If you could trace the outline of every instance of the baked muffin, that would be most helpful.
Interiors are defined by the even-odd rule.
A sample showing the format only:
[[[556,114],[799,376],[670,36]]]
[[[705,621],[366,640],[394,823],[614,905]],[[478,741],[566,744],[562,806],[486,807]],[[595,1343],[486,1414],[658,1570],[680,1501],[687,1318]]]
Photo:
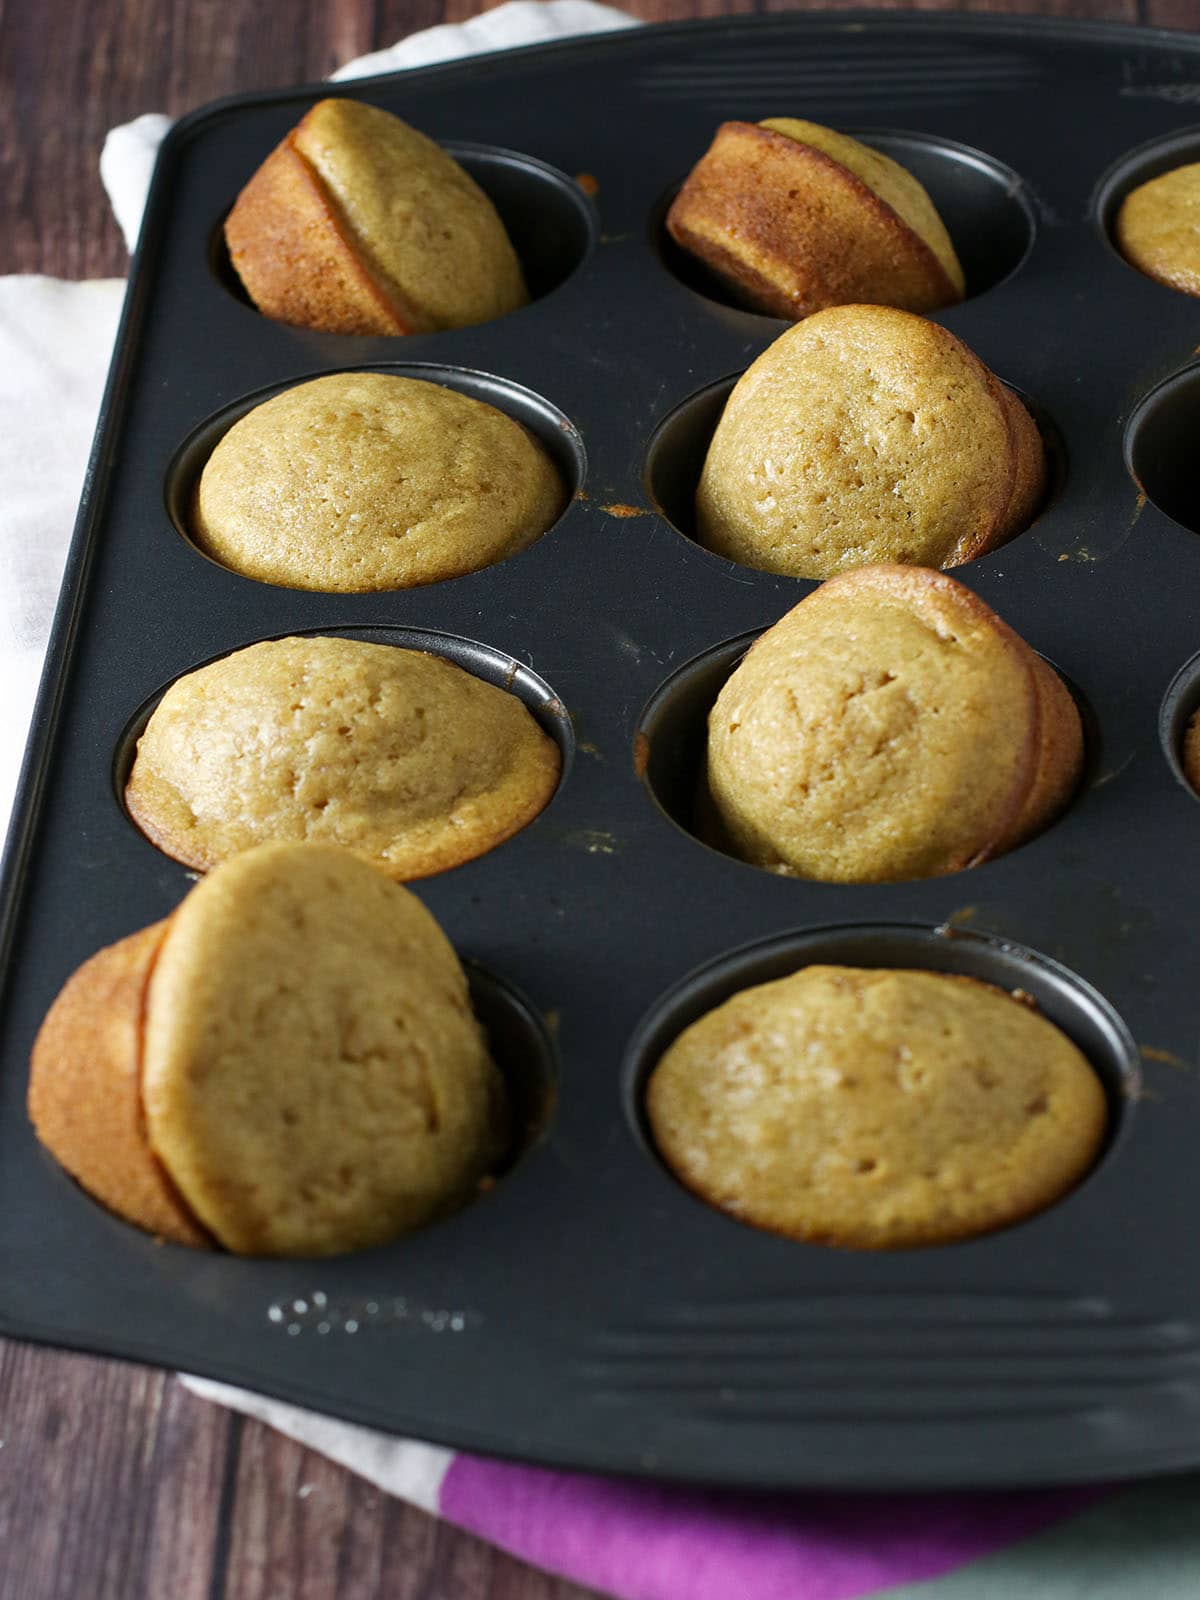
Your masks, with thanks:
[[[841,575],[819,587],[759,639],[720,691],[709,717],[706,775],[724,846],[743,859],[781,874],[832,882],[885,882],[936,876],[971,867],[1011,849],[1045,827],[1065,805],[1078,782],[1083,752],[1082,727],[1073,699],[1055,672],[975,595],[944,574],[921,568],[876,566]]]
[[[255,305],[271,319],[336,333],[409,334],[466,326],[503,316],[529,300],[521,267],[505,228],[489,199],[462,168],[434,142],[389,113],[352,99],[328,99],[318,102],[263,163],[239,196],[224,225],[231,261]]]
[[[131,816],[160,850],[191,867],[205,871],[236,852],[274,839],[343,845],[397,880],[424,877],[477,857],[516,833],[539,813],[555,792],[561,764],[558,748],[517,698],[435,655],[339,637],[301,637],[258,643],[183,676],[165,693],[140,739],[124,797]]]
[[[224,434],[204,467],[195,497],[193,531],[197,546],[226,567],[260,581],[306,590],[353,593],[406,588],[478,571],[532,544],[557,519],[566,498],[560,475],[543,448],[520,424],[493,407],[437,384],[377,372],[344,372],[297,384],[255,407]]]
[[[1044,493],[1047,469],[1038,429],[1022,403],[951,332],[925,319],[893,308],[854,305],[819,312],[775,341],[740,378],[717,425],[695,496],[699,543],[743,565],[794,577],[824,579],[843,569],[873,562],[904,562],[943,568],[970,561],[996,548],[1028,524]]]
[[[1195,791],[1200,795],[1200,711],[1196,711],[1189,719],[1184,734],[1181,752],[1181,763],[1185,777]]]
[[[851,1248],[890,1248],[950,1242],[1010,1224],[1053,1203],[1082,1178],[1100,1152],[1106,1129],[1106,1098],[1093,1068],[1070,1040],[1027,1005],[985,982],[941,973],[816,966],[741,992],[687,1028],[662,1057],[649,1081],[645,1103],[657,1148],[680,1180],[700,1197],[749,1224],[797,1239]]]
[[[722,124],[707,154],[692,170],[668,212],[665,226],[678,244],[703,262],[744,306],[769,315],[798,320],[829,306],[872,302],[925,313],[962,300],[965,280],[952,243],[925,188],[906,169],[869,146],[817,124],[792,118],[772,118],[757,124],[735,121]]]
[[[1174,169],[1131,190],[1118,210],[1114,231],[1118,249],[1133,266],[1163,284],[1189,294],[1200,295],[1200,162]]]
[[[140,1084],[145,993],[149,975],[168,928],[164,920],[97,952],[70,977],[44,1021],[34,1047],[28,1099],[29,1112],[39,1139],[88,1191],[112,1211],[154,1235],[201,1248],[211,1241],[184,1203],[146,1139]]]
[[[474,1192],[501,1149],[504,1119],[501,1083],[470,1007],[465,975],[438,925],[415,897],[345,851],[310,845],[268,845],[233,857],[194,888],[168,922],[101,952],[70,980],[47,1016],[33,1050],[29,1105],[38,1137],[90,1193],[131,1222],[187,1244],[211,1239],[237,1253],[281,1256],[324,1255],[383,1243],[460,1204]]]

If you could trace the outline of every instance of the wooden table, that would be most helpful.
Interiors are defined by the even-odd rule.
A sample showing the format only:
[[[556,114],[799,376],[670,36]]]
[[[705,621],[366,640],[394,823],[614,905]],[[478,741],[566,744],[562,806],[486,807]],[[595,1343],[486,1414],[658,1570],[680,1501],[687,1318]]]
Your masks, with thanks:
[[[265,1428],[193,1399],[172,1376],[137,1367],[0,1341],[0,1596],[5,1600],[448,1600],[588,1600],[588,1591],[535,1572],[393,1499]],[[0,178],[4,191],[0,272],[38,272],[74,278],[124,274],[127,258],[96,173],[106,129],[149,109],[178,114],[217,96],[324,77],[343,61],[421,28],[484,10],[476,0],[197,0],[44,0],[0,6]],[[911,9],[1044,14],[1200,29],[1197,0],[964,0],[919,0]],[[648,21],[748,12],[819,9],[795,0],[625,0],[627,9]],[[820,0],[824,9],[861,9],[842,0]]]

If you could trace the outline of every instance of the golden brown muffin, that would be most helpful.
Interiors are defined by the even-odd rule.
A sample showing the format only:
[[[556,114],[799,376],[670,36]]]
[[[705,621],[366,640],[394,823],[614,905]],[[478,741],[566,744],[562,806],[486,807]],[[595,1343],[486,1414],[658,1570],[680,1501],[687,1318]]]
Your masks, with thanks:
[[[691,172],[668,212],[666,226],[678,244],[704,262],[742,303],[756,311],[796,321],[829,306],[854,303],[883,304],[923,313],[961,301],[965,282],[953,245],[925,189],[908,171],[878,151],[820,125],[792,118],[773,118],[760,123],[728,122],[720,127],[709,151]]]
[[[128,1220],[188,1243],[214,1240],[236,1252],[266,1255],[323,1255],[381,1243],[459,1205],[472,1194],[501,1151],[506,1121],[502,1086],[470,1006],[464,973],[438,925],[414,896],[347,852],[323,846],[274,844],[247,851],[223,864],[191,891],[169,922],[101,953],[70,981],[46,1020],[35,1055],[30,1101],[38,1135],[91,1192]],[[163,1197],[152,1191],[158,1162],[178,1214],[163,1218]],[[92,1117],[115,1081],[120,1104]],[[93,1084],[97,1037],[107,1042]]]
[[[755,1226],[803,1240],[851,1248],[889,1248],[944,1243],[1010,1224],[1051,1204],[1079,1181],[1098,1156],[1106,1130],[1106,1100],[1100,1081],[1083,1055],[1057,1028],[1003,990],[968,978],[929,972],[811,966],[785,978],[743,991],[693,1024],[668,1048],[648,1082],[647,1109],[657,1148],[682,1182],[710,1203]]]
[[[1200,795],[1200,710],[1190,716],[1185,730],[1181,753],[1181,763],[1185,776],[1193,788]]]
[[[44,1020],[33,1049],[27,1106],[38,1137],[82,1187],[109,1209],[147,1231],[177,1242],[204,1248],[210,1241],[185,1205],[147,1143],[139,1090],[146,987],[168,925],[164,920],[99,951],[71,976]]]
[[[540,444],[519,424],[495,408],[437,384],[375,372],[345,372],[293,386],[254,408],[225,433],[203,469],[196,496],[193,533],[200,548],[220,563],[249,578],[299,589],[351,593],[407,588],[477,571],[531,545],[558,518],[566,496],[559,474]]]
[[[1200,295],[1200,162],[1178,167],[1133,189],[1122,202],[1115,223],[1115,237],[1119,250],[1134,267],[1163,284],[1189,294]]]
[[[953,334],[923,318],[891,308],[855,305],[823,311],[782,335],[754,362],[735,387],[713,436],[696,494],[697,537],[704,546],[746,566],[802,578],[825,578],[848,568],[884,561],[950,568],[991,551],[1028,524],[1045,489],[1045,459],[1038,430],[1025,408]]]
[[[979,864],[1016,846],[1048,824],[1067,802],[1078,780],[1083,752],[1082,726],[1073,699],[1057,675],[977,597],[947,576],[927,569],[881,565],[842,575],[823,584],[759,639],[721,690],[709,718],[707,779],[727,847],[742,858],[781,874],[833,882],[884,882],[941,875]]]
[[[328,99],[318,102],[264,162],[241,193],[224,226],[231,260],[253,302],[270,318],[332,332],[360,334],[410,334],[471,325],[500,317],[529,300],[521,268],[503,224],[488,198],[461,167],[434,142],[389,113],[351,99]]]
[[[306,840],[349,848],[397,880],[424,877],[480,856],[520,830],[546,806],[556,787],[561,763],[558,749],[518,699],[435,655],[352,639],[302,637],[258,643],[181,677],[165,694],[141,736],[124,799],[136,823],[160,849],[191,867],[207,870],[236,852],[272,840]]]

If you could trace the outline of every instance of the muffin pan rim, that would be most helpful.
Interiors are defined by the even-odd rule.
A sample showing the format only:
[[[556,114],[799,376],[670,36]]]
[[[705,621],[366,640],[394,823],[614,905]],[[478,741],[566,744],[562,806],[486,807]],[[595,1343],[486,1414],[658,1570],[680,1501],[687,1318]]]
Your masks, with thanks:
[[[707,1419],[698,1413],[674,1412],[660,1391],[650,1391],[643,1398],[634,1420],[604,1408],[577,1364],[564,1376],[567,1354],[592,1349],[579,1344],[580,1328],[570,1326],[570,1307],[556,1301],[523,1308],[518,1302],[509,1307],[509,1316],[487,1322],[486,1352],[481,1344],[473,1363],[450,1346],[441,1346],[436,1360],[418,1345],[406,1347],[405,1369],[427,1371],[427,1390],[416,1404],[401,1393],[403,1374],[363,1347],[352,1363],[360,1372],[388,1372],[387,1394],[352,1392],[344,1370],[320,1369],[304,1356],[305,1340],[271,1343],[265,1329],[258,1359],[243,1361],[234,1346],[253,1353],[257,1337],[252,1321],[230,1326],[237,1314],[253,1315],[253,1307],[218,1306],[179,1259],[183,1252],[156,1252],[162,1259],[155,1263],[153,1247],[135,1255],[141,1265],[149,1263],[170,1293],[165,1296],[178,1306],[182,1294],[193,1330],[203,1329],[210,1340],[194,1367],[251,1385],[258,1383],[287,1396],[359,1420],[421,1433],[436,1428],[439,1437],[464,1447],[520,1451],[529,1458],[597,1469],[769,1485],[867,1485],[888,1481],[889,1470],[873,1450],[867,1453],[874,1464],[865,1472],[861,1446],[865,1429],[871,1438],[881,1437],[880,1429],[907,1442],[891,1472],[890,1486],[921,1487],[966,1482],[1017,1483],[1159,1470],[1197,1460],[1195,1416],[1180,1401],[1179,1383],[1187,1383],[1187,1398],[1196,1385],[1185,1368],[1171,1368],[1176,1386],[1168,1406],[1148,1379],[1127,1379],[1124,1389],[1115,1380],[1095,1403],[1105,1418],[1090,1421],[1086,1408],[1053,1407],[1049,1390],[1024,1391],[1023,1410],[1009,1407],[1003,1422],[981,1404],[954,1423],[910,1412],[887,1420],[886,1408],[868,1402],[866,1389],[849,1388],[842,1403],[849,1408],[836,1422],[822,1423],[820,1412],[798,1409],[802,1396],[782,1393],[774,1425],[743,1414]],[[207,575],[191,569],[186,575],[155,559],[152,544],[142,529],[104,526],[98,507],[119,475],[110,469],[116,456],[123,463],[136,440],[150,450],[157,435],[139,399],[131,350],[127,343],[118,357],[117,382],[110,386],[108,430],[94,458],[91,497],[70,566],[72,580],[89,579],[87,589],[72,590],[62,612],[41,705],[43,727],[53,722],[57,754],[43,760],[49,740],[41,732],[35,734],[23,799],[26,808],[16,821],[9,855],[10,889],[19,877],[26,888],[21,903],[5,905],[4,935],[10,940],[20,926],[6,1030],[10,1039],[20,1039],[47,975],[121,914],[121,873],[132,853],[116,842],[110,872],[115,908],[101,915],[80,889],[95,879],[95,843],[79,858],[72,879],[79,915],[60,930],[59,951],[48,963],[39,982],[30,982],[31,964],[42,947],[38,908],[50,891],[60,892],[60,872],[41,845],[76,792],[83,792],[90,781],[61,760],[64,739],[79,753],[91,748],[79,725],[79,696],[101,648],[91,613],[83,610],[85,598],[95,605],[102,596],[113,559],[112,548],[146,548],[146,581],[161,585],[137,612],[134,639],[108,638],[106,659],[123,668],[143,654],[148,660],[169,659],[171,648],[158,637],[182,595],[202,609],[210,625],[220,631],[231,626],[249,605],[239,586],[208,581]],[[1122,1294],[1137,1292],[1141,1322],[1128,1321],[1129,1301],[1062,1298],[1058,1288],[1027,1265],[1021,1268],[1000,1238],[959,1263],[977,1289],[985,1280],[1033,1315],[1043,1304],[1075,1319],[1068,1326],[1081,1357],[1094,1361],[1101,1339],[1122,1330],[1129,1345],[1149,1362],[1147,1338],[1180,1349],[1182,1361],[1188,1334],[1179,1322],[1162,1319],[1172,1306],[1180,1317],[1198,1314],[1187,1303],[1172,1299],[1170,1308],[1134,1250],[1127,1251]],[[128,1260],[114,1258],[110,1276],[129,1288],[127,1303],[109,1310],[107,1290],[90,1272],[85,1259],[74,1292],[88,1294],[89,1323],[74,1322],[63,1332],[61,1313],[66,1310],[53,1273],[37,1274],[46,1299],[39,1307],[19,1274],[11,1278],[3,1313],[5,1327],[179,1363],[178,1347],[167,1338],[162,1305],[145,1296]],[[1103,806],[1146,801],[1144,833],[1153,834],[1162,822],[1190,810],[1169,782],[1154,749],[1154,764],[1162,783],[1152,776],[1147,784],[1145,718],[1138,723],[1137,761],[1130,767],[1120,766],[1133,710],[1148,709],[1147,672],[1155,676],[1153,697],[1156,712],[1169,656],[1171,669],[1194,648],[1191,640],[1181,647],[1178,631],[1164,623],[1142,641],[1133,664],[1144,658],[1144,669],[1134,671],[1126,693],[1117,667],[1127,667],[1120,629],[1113,630],[1107,659],[1098,664],[1107,733],[1111,722],[1118,746],[1113,752],[1114,776],[1125,774],[1101,792]],[[715,585],[680,559],[664,543],[667,532],[639,522],[607,522],[600,504],[583,505],[574,513],[578,544],[590,535],[591,577],[632,558],[635,551],[644,558],[648,592],[669,599],[671,594],[660,586],[684,573],[696,584],[698,609],[673,607],[674,632],[686,651],[704,623],[704,606],[728,606],[728,633],[752,624],[779,591],[777,584],[759,583],[744,593],[736,582]],[[539,1200],[526,1220],[540,1251],[549,1263],[566,1223],[567,1174],[581,1174],[586,1166],[588,1205],[601,1215],[613,1196],[612,1179],[594,1161],[589,1166],[587,1078],[570,1062],[580,1043],[568,1006],[564,1012],[564,1092],[558,1129],[537,1164]],[[763,18],[753,28],[688,26],[551,48],[555,73],[569,74],[572,61],[603,66],[630,53],[645,57],[683,37],[754,42],[757,49],[768,39],[772,48],[781,40],[802,41],[807,50],[814,38],[846,41],[848,24],[807,18]],[[1126,559],[1136,542],[1145,553],[1148,572],[1157,572],[1168,555],[1190,570],[1191,550],[1156,513],[1149,511],[1136,539],[1099,547],[1109,565],[1088,567],[1082,556],[1060,570],[1062,581],[1055,584],[1063,624],[1063,651],[1055,650],[1071,673],[1078,672],[1082,645],[1070,630],[1074,613],[1070,604],[1091,593],[1119,593],[1118,579],[1131,571]],[[542,629],[537,665],[581,714],[581,757],[592,785],[615,800],[624,792],[604,764],[614,762],[614,727],[600,719],[601,700],[584,677],[560,672],[570,655],[570,619],[548,622],[550,606],[527,610],[526,619],[536,616]],[[1087,30],[1057,24],[1051,29],[1029,29],[1027,19],[1012,19],[1016,27],[985,26],[974,18],[957,19],[957,26],[947,26],[947,19],[883,18],[878,26],[889,53],[895,39],[907,34],[922,40],[1004,38],[1016,51],[1035,55],[1053,43],[1134,42],[1143,48],[1157,36],[1107,26]],[[622,641],[611,640],[609,692],[612,702],[632,709],[654,685],[647,680],[662,671],[650,662],[655,639],[642,633],[636,605],[629,616],[612,619],[624,625]],[[1089,945],[1086,958],[1071,964],[1101,988],[1111,990],[1119,972],[1123,984],[1139,972],[1131,965],[1128,952],[1138,945],[1141,907],[1129,904],[1132,865],[1127,873],[1118,861],[1108,875],[1118,914],[1132,919],[1125,961],[1118,960],[1125,935],[1112,928],[1115,943]],[[145,332],[148,309],[156,306],[161,273],[158,250],[168,266],[173,258],[164,235],[162,206],[168,195],[161,176],[157,187],[160,211],[150,216],[143,243],[144,272],[133,287],[125,324],[127,339]],[[589,842],[575,860],[572,917],[596,901],[624,859],[628,872],[641,861],[635,828],[615,842],[618,850],[606,856],[604,847]],[[534,954],[513,942],[511,976],[547,1009],[571,994],[570,972],[555,959],[553,941]],[[1172,1126],[1185,1121],[1147,1103],[1125,1156],[1130,1170],[1154,1188],[1151,1136],[1164,1140],[1170,1158]],[[600,1250],[588,1264],[594,1287],[571,1280],[580,1312],[603,1331],[612,1321],[619,1286]],[[1024,590],[1007,588],[1009,562],[981,564],[971,583],[1002,613],[1023,624],[1026,610],[1038,617],[1037,595],[1025,607]],[[1026,943],[1057,948],[1060,940],[1050,894],[1036,893],[1020,903]],[[1099,1240],[1090,1233],[1068,1242],[1068,1235],[1059,1230],[1060,1277],[1064,1263],[1074,1283],[1087,1283],[1104,1254]],[[646,972],[622,957],[616,943],[608,950],[616,968],[605,974],[614,1005],[627,988],[630,1004],[654,981],[653,951],[649,953]],[[1190,1043],[1151,1026],[1145,997],[1135,981],[1121,1009],[1138,1037],[1190,1053]],[[778,1283],[778,1258],[747,1244],[738,1273],[744,1278],[738,1293],[765,1292]],[[412,592],[405,599],[405,617],[418,625],[431,622],[434,605],[449,605],[444,626],[467,632],[456,609],[467,598],[451,596],[448,585],[438,597]],[[478,923],[480,950],[488,960],[499,950],[497,919],[488,912],[504,884],[500,875],[484,870]],[[646,1262],[651,1246],[664,1244],[660,1221],[653,1212],[642,1213],[630,1237],[620,1240],[630,1270]],[[705,943],[687,899],[688,881],[678,884],[671,902],[680,911],[678,965],[687,966]],[[614,239],[594,256],[588,291],[612,293],[617,262],[631,260],[630,247]],[[969,1343],[982,1306],[993,1302],[956,1299],[944,1282],[939,1315],[951,1315],[963,1341]],[[522,1395],[537,1397],[523,1412],[498,1417],[495,1396],[479,1386],[478,1377],[488,1367],[505,1372],[514,1407]],[[677,1258],[696,1242],[684,1220],[672,1210],[671,1224],[681,1224],[682,1238],[654,1264],[661,1269],[655,1278],[638,1282],[656,1293],[658,1276],[670,1284],[677,1278]],[[607,494],[622,498],[632,475],[617,463],[627,435],[620,427],[606,471],[595,474]],[[1160,1097],[1175,1102],[1181,1114],[1194,1097],[1186,1074],[1156,1068]],[[482,1221],[482,1213],[503,1209],[510,1222],[517,1220],[517,1207],[498,1201],[495,1207],[477,1207],[462,1220],[477,1245],[497,1242],[490,1224]],[[1011,563],[1022,583],[1037,585],[1054,569],[1055,546],[1035,553],[1035,560]],[[285,366],[294,341],[250,336],[244,354],[252,362],[282,352]],[[403,1276],[417,1286],[435,1280],[419,1241],[403,1258]],[[582,787],[564,810],[564,848],[580,848],[569,843],[566,832],[575,824],[595,824],[600,819],[587,813]],[[139,875],[144,896],[151,907],[163,905],[176,894],[151,871]],[[474,64],[435,70],[432,81],[446,87],[457,82],[480,83]],[[1072,224],[1046,243],[1054,245],[1043,265],[1050,269],[1081,231]],[[755,899],[766,927],[775,926],[782,913],[767,884]],[[285,599],[289,607],[299,603],[291,593],[264,593],[256,597],[273,623]],[[710,321],[702,336],[728,358],[734,335]],[[470,947],[465,904],[447,920],[455,942]],[[61,1219],[33,1215],[30,1220],[38,1237],[54,1243]],[[529,75],[542,58],[533,52],[508,69],[487,66],[490,74]],[[1075,867],[1076,881],[1090,894],[1103,887],[1093,866]],[[447,1294],[461,1293],[454,1263],[442,1262],[437,1268]],[[622,204],[602,171],[601,208],[619,213]],[[911,914],[946,910],[945,898],[935,904],[931,895],[915,895]],[[897,899],[882,893],[862,914],[895,913]],[[828,1309],[843,1291],[811,1284],[814,1301]],[[898,1289],[885,1263],[872,1264],[869,1282]],[[489,352],[506,348],[503,322],[494,324],[485,338]],[[584,405],[575,418],[590,440],[598,409]],[[686,321],[658,295],[669,331],[678,333]],[[1019,309],[1036,285],[1032,274],[1003,309]],[[728,943],[744,937],[746,918],[733,906]],[[488,1304],[486,1251],[478,1253],[480,1303]],[[1163,109],[1132,102],[1118,106],[1124,114],[1163,115]],[[983,907],[985,925],[1003,924],[1005,904]],[[820,915],[827,901],[817,896],[791,922]],[[94,1235],[85,1218],[78,1218],[77,1253]],[[279,1287],[281,1277],[270,1272],[237,1280]],[[6,1261],[24,1248],[12,1235],[0,1238]],[[1087,350],[1081,348],[1081,384],[1096,370]],[[20,1171],[30,1165],[23,1139],[12,1145]],[[501,569],[497,592],[511,605],[514,590]],[[668,878],[678,861],[666,841],[661,857]],[[532,1204],[531,1165],[512,1187],[520,1186]],[[632,1199],[645,1198],[636,1173],[621,1171],[629,1179]],[[695,873],[698,897],[712,885],[713,873]],[[405,92],[421,97],[421,74],[405,79]],[[529,1353],[536,1348],[547,1356],[535,1374],[529,1369]],[[1021,615],[1003,605],[1007,593],[1022,596]],[[582,349],[573,342],[577,330],[560,326],[566,349]],[[19,1089],[8,1072],[7,1098],[12,1112]],[[519,636],[507,620],[491,636]],[[628,786],[628,754],[621,753],[621,782]],[[70,672],[54,675],[72,645]],[[542,862],[548,857],[528,850],[521,853],[527,863]],[[547,560],[546,572],[552,578],[566,569]],[[1011,875],[999,886],[1002,900],[1015,881]],[[1058,637],[1041,612],[1044,637]],[[605,1038],[605,1018],[596,1017],[597,1038]],[[41,796],[46,808],[33,817],[30,807]],[[363,616],[382,615],[384,607],[363,607]],[[1080,916],[1095,914],[1091,901],[1083,901]],[[569,1433],[556,1432],[557,1418],[571,1424]],[[1165,1373],[1167,1368],[1143,1364],[1139,1371]],[[987,98],[977,100],[977,114],[985,117]],[[309,614],[318,620],[325,615],[315,602]],[[1116,1432],[1105,1423],[1118,1418],[1124,1426]],[[573,318],[580,303],[576,296],[568,308]],[[122,426],[121,451],[116,448],[116,428]],[[1086,533],[1090,507],[1081,507]],[[498,361],[490,353],[486,362],[494,371]],[[178,146],[171,155],[186,167]],[[621,726],[626,753],[628,721]],[[578,1234],[570,1260],[577,1264]],[[708,1262],[719,1278],[720,1261]],[[931,123],[945,113],[929,110]],[[853,1296],[837,1303],[863,1304]],[[146,1313],[135,1336],[136,1317]],[[220,322],[224,334],[235,321]],[[434,906],[446,921],[443,902]],[[696,317],[686,314],[701,336]],[[553,1317],[553,1328],[545,1328],[546,1316]],[[477,604],[478,590],[471,593],[471,604]],[[598,753],[583,748],[595,743]]]

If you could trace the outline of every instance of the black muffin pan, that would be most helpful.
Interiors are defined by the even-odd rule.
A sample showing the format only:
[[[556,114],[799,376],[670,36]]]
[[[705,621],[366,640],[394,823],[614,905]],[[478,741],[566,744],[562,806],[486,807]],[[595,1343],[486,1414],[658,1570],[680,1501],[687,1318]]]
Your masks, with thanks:
[[[135,266],[5,863],[5,993],[0,1058],[0,1328],[7,1334],[188,1369],[395,1432],[553,1465],[750,1486],[953,1487],[1108,1479],[1200,1464],[1200,1297],[1192,1184],[1200,1132],[1200,987],[1189,961],[1200,867],[1200,805],[1177,768],[1181,732],[1200,699],[1199,305],[1127,267],[1106,231],[1124,191],[1169,165],[1200,158],[1200,41],[1154,32],[1013,18],[771,16],[639,30],[334,87],[397,113],[450,146],[498,203],[537,296],[526,309],[482,327],[404,339],[326,336],[266,321],[240,295],[221,246],[221,219],[257,164],[327,86],[230,101],[183,119],[163,147]],[[172,911],[191,879],[138,833],[119,801],[133,737],[162,688],[198,664],[267,636],[334,629],[441,651],[521,693],[565,751],[560,791],[535,823],[487,856],[416,886],[470,965],[475,997],[519,1102],[520,1147],[493,1189],[466,1210],[388,1248],[314,1262],[240,1259],[160,1244],[95,1206],[36,1144],[25,1115],[28,1051],[40,1020],[68,973],[99,947]],[[690,492],[728,384],[785,326],[727,304],[663,236],[665,205],[721,120],[790,114],[836,125],[896,155],[925,181],[960,247],[971,297],[938,317],[1033,404],[1057,465],[1053,495],[1030,530],[956,574],[1066,675],[1087,715],[1088,774],[1064,816],[1026,846],[974,870],[928,882],[842,887],[779,878],[722,855],[691,832],[706,708],[747,644],[814,587],[731,565],[691,539]],[[817,960],[932,967],[1024,989],[1089,1055],[1110,1093],[1112,1137],[1093,1171],[1065,1200],[1021,1224],[954,1246],[873,1254],[802,1245],[744,1227],[684,1192],[654,1156],[639,1106],[645,1075],[679,1028],[735,990]],[[478,574],[406,592],[333,597],[256,584],[213,564],[188,541],[186,505],[204,451],[257,396],[348,366],[424,375],[489,399],[530,426],[553,451],[575,495],[557,525],[529,550]]]

